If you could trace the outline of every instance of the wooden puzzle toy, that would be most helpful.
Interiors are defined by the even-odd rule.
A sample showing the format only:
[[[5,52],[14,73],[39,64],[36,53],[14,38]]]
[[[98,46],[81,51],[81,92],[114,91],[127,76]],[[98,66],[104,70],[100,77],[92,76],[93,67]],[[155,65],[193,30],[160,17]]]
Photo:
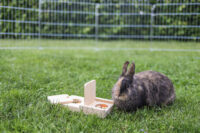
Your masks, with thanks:
[[[72,95],[70,97],[68,94],[64,94],[58,95],[48,96],[48,100],[53,104],[60,104],[69,108],[69,110],[78,112],[83,111],[83,113],[88,114],[95,114],[100,117],[103,118],[104,118],[111,112],[113,105],[113,101],[111,100],[100,98],[96,97],[96,82],[97,81],[93,80],[84,85],[84,97]]]

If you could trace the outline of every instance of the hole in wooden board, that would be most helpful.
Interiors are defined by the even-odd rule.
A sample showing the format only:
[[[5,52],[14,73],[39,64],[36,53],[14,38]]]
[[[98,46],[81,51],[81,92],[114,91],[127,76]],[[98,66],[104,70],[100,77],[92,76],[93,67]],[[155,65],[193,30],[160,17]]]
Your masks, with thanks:
[[[80,101],[82,100],[77,99],[73,99],[73,102],[71,102],[77,104],[82,102]]]
[[[77,99],[72,99],[72,100],[61,102],[58,103],[62,104],[67,104],[72,103],[77,104],[81,103],[81,100]]]
[[[102,108],[102,109],[106,109],[108,106],[109,105],[103,104],[96,104],[95,107]]]

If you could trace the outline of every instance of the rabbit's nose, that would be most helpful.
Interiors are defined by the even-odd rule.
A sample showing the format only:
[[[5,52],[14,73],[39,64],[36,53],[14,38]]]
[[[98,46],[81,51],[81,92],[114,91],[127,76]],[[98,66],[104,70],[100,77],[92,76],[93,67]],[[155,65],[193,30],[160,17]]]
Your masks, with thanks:
[[[117,99],[118,99],[120,95],[115,95],[114,98]]]

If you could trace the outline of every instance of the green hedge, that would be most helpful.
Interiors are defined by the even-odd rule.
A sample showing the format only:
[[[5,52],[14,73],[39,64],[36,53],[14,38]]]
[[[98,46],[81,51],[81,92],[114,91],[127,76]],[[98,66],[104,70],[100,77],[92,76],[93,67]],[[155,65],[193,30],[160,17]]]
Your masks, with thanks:
[[[31,38],[38,37],[39,31],[43,36],[41,37],[48,37],[44,34],[55,34],[59,35],[63,34],[68,35],[81,34],[88,35],[95,34],[95,14],[82,14],[78,13],[74,14],[69,13],[68,11],[86,12],[90,12],[94,13],[95,9],[95,4],[89,5],[85,5],[70,3],[56,2],[43,2],[42,7],[41,18],[39,18],[39,0],[4,0],[0,2],[0,6],[9,6],[23,8],[28,8],[32,10],[20,10],[8,8],[0,8],[0,20],[14,20],[18,22],[1,21],[0,26],[2,33],[35,33],[37,34],[23,35],[19,35],[15,34],[11,35],[1,35],[2,38]],[[100,15],[98,23],[99,23],[98,34],[102,36],[111,35],[142,35],[146,36],[150,35],[151,15],[144,15],[147,13],[151,13],[152,6],[138,5],[133,7],[129,6],[124,6],[117,4],[118,5],[107,6],[99,5],[99,13],[106,13],[110,12],[117,13],[139,13],[142,15]],[[154,27],[158,25],[166,25],[185,26],[189,25],[191,26],[200,25],[200,15],[184,15],[180,16],[176,15],[158,15],[154,17],[154,25],[153,32],[152,32],[154,36],[177,36],[200,37],[200,28],[193,28],[179,27],[175,28],[165,27]],[[183,4],[178,6],[156,6],[154,13],[200,13],[200,5],[187,5]],[[109,25],[144,25],[147,27],[125,27],[121,26],[111,27],[105,27]],[[179,0],[166,0],[162,3],[177,3],[175,2],[184,3]],[[194,2],[200,2],[200,0],[184,0],[185,3]],[[97,3],[102,3],[105,1],[97,0],[90,0],[90,2]],[[156,4],[158,0],[150,0],[148,4]],[[75,22],[77,24],[87,24],[90,26],[74,26]],[[66,25],[54,25],[57,23],[61,23]],[[113,3],[117,3],[117,0],[112,0]],[[65,38],[63,35],[56,38]],[[140,3],[144,3],[147,1],[140,1]],[[49,11],[58,11],[56,12],[47,12]],[[123,1],[128,3],[130,1]],[[139,1],[135,1],[137,4]]]

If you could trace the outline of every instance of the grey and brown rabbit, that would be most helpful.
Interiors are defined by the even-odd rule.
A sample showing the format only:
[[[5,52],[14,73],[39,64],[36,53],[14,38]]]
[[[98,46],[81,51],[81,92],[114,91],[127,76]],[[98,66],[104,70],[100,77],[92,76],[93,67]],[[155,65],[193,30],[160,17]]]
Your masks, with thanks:
[[[174,102],[175,98],[175,93],[174,88],[172,83],[168,77],[158,72],[152,71],[146,71],[135,74],[135,66],[134,61],[131,65],[129,70],[127,72],[127,68],[129,63],[127,60],[124,64],[122,73],[117,82],[114,86],[112,90],[112,97],[114,101],[114,104],[120,109],[127,111],[131,111],[135,110],[140,107],[147,105],[148,106],[152,106],[156,105],[160,106],[163,105],[167,105]]]

